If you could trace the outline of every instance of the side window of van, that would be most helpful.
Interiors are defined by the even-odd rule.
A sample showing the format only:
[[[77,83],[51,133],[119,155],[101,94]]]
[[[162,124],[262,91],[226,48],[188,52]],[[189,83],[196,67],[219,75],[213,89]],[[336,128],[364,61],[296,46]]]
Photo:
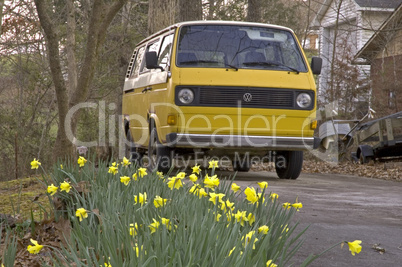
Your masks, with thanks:
[[[162,42],[160,52],[158,56],[158,65],[162,67],[164,70],[168,66],[170,58],[171,49],[173,40],[173,34],[171,34],[166,36],[165,36]]]
[[[158,52],[159,43],[157,39],[156,41],[153,42],[148,44],[147,47],[146,51],[148,52],[153,51]],[[140,72],[140,73],[148,71],[148,70],[145,65],[145,61],[144,59],[141,65]]]
[[[142,47],[138,49],[138,51],[136,59],[132,72],[132,76],[134,77],[138,77],[139,73],[140,65],[141,67],[144,55],[145,47]]]

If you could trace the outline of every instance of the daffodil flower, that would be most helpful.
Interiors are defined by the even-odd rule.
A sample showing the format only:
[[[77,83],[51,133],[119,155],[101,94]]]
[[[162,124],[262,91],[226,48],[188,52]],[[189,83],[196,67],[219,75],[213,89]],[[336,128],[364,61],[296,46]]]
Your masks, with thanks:
[[[255,233],[255,231],[251,231],[244,237],[242,237],[242,241],[244,238],[245,240],[243,244],[244,248],[245,247],[252,241],[254,233]],[[254,238],[253,245],[253,249],[255,249],[255,244],[258,240],[258,238]]]
[[[60,164],[60,167],[63,171],[63,166],[64,165]]]
[[[170,219],[165,218],[161,218],[161,222],[163,226],[164,224],[169,231],[173,230],[172,229],[172,226],[170,222]]]
[[[253,204],[257,203],[259,199],[259,198],[255,190],[255,188],[253,188],[247,187],[244,192],[248,201]]]
[[[58,188],[59,187],[57,187],[52,184],[51,185],[47,187],[47,193],[48,193],[52,196],[57,192]]]
[[[272,260],[268,260],[266,263],[266,267],[277,267],[277,264],[273,263],[272,264]]]
[[[239,187],[236,183],[232,183],[231,188],[234,192],[236,192],[240,190],[240,185]]]
[[[156,231],[159,227],[160,226],[160,222],[156,221],[158,220],[153,219],[153,223],[151,223],[148,227],[150,228],[151,232],[151,234],[156,232]]]
[[[147,169],[145,168],[141,167],[139,169],[138,168],[139,178],[142,178],[147,175]]]
[[[194,184],[198,179],[197,175],[193,173],[193,174],[190,175],[189,178]]]
[[[362,246],[360,244],[363,242],[360,240],[356,240],[352,242],[347,242],[347,243],[349,247],[349,249],[352,255],[355,256],[355,253],[358,254],[361,252]]]
[[[206,174],[204,181],[205,187],[210,188],[214,190],[215,188],[219,186],[219,178],[218,180],[217,175],[212,175],[214,176],[210,177],[207,175]]]
[[[255,217],[252,213],[248,213],[250,214],[247,216],[248,221],[250,226],[252,226],[252,225],[255,221]]]
[[[112,166],[109,167],[108,173],[112,173],[114,175],[118,173],[118,165],[115,161],[114,163],[113,161]]]
[[[169,182],[167,184],[168,186],[172,191],[175,187],[175,189],[179,189],[179,188],[183,187],[182,180],[181,178],[176,177],[175,177],[168,178]]]
[[[83,167],[87,161],[84,157],[80,156],[79,157],[77,161],[77,162],[81,168],[82,167]]]
[[[120,179],[121,183],[125,183],[123,184],[127,186],[129,183],[131,179],[130,177],[126,176],[121,176]]]
[[[122,162],[121,163],[122,166],[128,167],[131,163],[126,157],[124,157]]]
[[[221,208],[224,212],[233,211],[234,207],[235,202],[234,204],[234,202],[229,202],[231,201],[227,200],[224,203],[222,200],[221,204]]]
[[[266,189],[267,187],[268,189],[268,182],[259,182],[257,183],[262,190]]]
[[[186,175],[186,173],[184,172],[180,172],[175,176],[180,179],[184,179]]]
[[[138,203],[142,205],[140,206],[142,206],[148,202],[146,202],[147,198],[147,194],[145,191],[142,195],[142,193],[139,193],[138,197],[137,195],[134,195],[134,200],[137,205]]]
[[[167,201],[169,199],[164,199],[161,197],[157,195],[156,197],[155,195],[154,202],[153,200],[154,205],[156,208],[163,207]]]
[[[211,169],[212,168],[213,169],[218,168],[218,161],[216,160],[213,160],[209,161],[209,167],[207,168]]]
[[[236,247],[233,247],[230,251],[228,255],[228,256],[232,256],[230,255],[234,252],[232,251],[235,251]]]
[[[266,225],[262,225],[264,226],[260,226],[258,229],[258,233],[260,233],[267,234],[269,230],[269,227]]]
[[[33,161],[31,161],[30,165],[31,163],[31,169],[38,169],[41,164],[38,160],[37,161],[35,157]]]
[[[192,167],[192,171],[193,175],[194,173],[199,175],[200,174],[200,170],[201,170],[199,165],[194,165],[196,166]]]
[[[140,248],[139,248],[137,243],[136,242],[133,248],[135,250],[137,258],[138,257],[139,257]],[[141,245],[141,251],[143,251],[143,245]],[[144,253],[145,254],[147,254],[145,250]]]
[[[237,211],[237,212],[234,216],[237,222],[239,222],[241,226],[244,226],[245,222],[248,221],[247,214],[246,216],[246,211]]]
[[[283,204],[283,208],[288,209],[290,209],[291,205],[289,202],[287,202]]]
[[[279,194],[274,193],[271,193],[270,197],[273,203],[276,198],[277,200],[279,196],[277,195]]]
[[[82,218],[87,218],[88,216],[87,211],[83,208],[78,208],[76,211],[76,216],[79,217],[80,222],[84,219]]]
[[[217,202],[216,201],[218,198],[220,203],[223,202],[222,199],[225,195],[226,194],[221,193],[217,194],[215,193],[209,193],[210,199],[208,200],[214,203],[215,206]]]
[[[38,254],[43,247],[44,247],[43,245],[39,245],[37,241],[32,239],[30,239],[30,240],[33,245],[32,247],[32,245],[28,245],[27,249],[29,253],[34,254]]]
[[[71,188],[71,186],[69,182],[64,181],[64,182],[60,184],[60,189],[61,191],[65,191],[65,192],[69,193],[69,192]]]
[[[136,223],[133,224],[132,222],[130,225],[129,231],[130,229],[130,235],[132,236],[136,236],[138,233],[138,224]]]
[[[303,207],[302,203],[298,202],[299,203],[295,203],[291,205],[291,206],[297,210],[301,209]]]
[[[159,178],[160,179],[164,179],[164,175],[163,172],[161,172],[157,171],[156,173]]]

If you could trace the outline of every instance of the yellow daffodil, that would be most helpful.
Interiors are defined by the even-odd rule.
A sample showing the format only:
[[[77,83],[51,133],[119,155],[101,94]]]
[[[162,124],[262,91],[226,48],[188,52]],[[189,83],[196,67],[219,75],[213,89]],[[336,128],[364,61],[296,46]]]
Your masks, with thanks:
[[[132,236],[136,236],[138,233],[138,224],[136,223],[133,224],[132,222],[130,225],[129,231],[130,229],[130,235]]]
[[[361,252],[362,246],[360,244],[363,242],[360,240],[356,240],[352,242],[347,242],[347,243],[349,247],[349,249],[352,255],[355,256],[355,253],[359,254]]]
[[[222,203],[222,201],[223,203],[222,198],[226,195],[222,193],[217,194],[215,193],[209,193],[210,198],[209,201],[213,202],[216,206],[217,201],[216,203],[216,200],[219,199],[219,202]]]
[[[218,213],[216,213],[215,216],[217,222],[219,222],[220,219],[222,215]]]
[[[267,234],[269,230],[269,227],[265,225],[261,226],[258,228],[258,233],[260,233]]]
[[[121,165],[126,167],[130,165],[132,163],[125,157],[124,156],[122,163],[121,161]]]
[[[192,167],[192,171],[193,175],[194,173],[199,175],[200,174],[200,170],[201,170],[199,165],[194,165],[196,166]]]
[[[57,192],[58,188],[59,187],[57,187],[52,184],[51,185],[47,187],[47,193],[48,193],[52,196]]]
[[[247,216],[248,221],[250,226],[252,226],[252,225],[255,221],[255,217],[252,213],[248,213],[250,214]]]
[[[125,183],[123,184],[127,186],[129,183],[131,179],[130,177],[126,176],[121,176],[120,179],[121,183]]]
[[[153,200],[154,205],[156,208],[163,207],[167,201],[169,199],[164,199],[161,197],[157,195],[156,197],[155,195],[154,202]]]
[[[176,178],[183,179],[185,178],[186,174],[185,172],[179,172],[176,176]]]
[[[88,216],[87,211],[83,208],[78,208],[76,211],[76,216],[79,217],[80,222],[84,219],[82,218],[87,218]]]
[[[204,181],[205,187],[210,188],[214,190],[215,188],[219,186],[219,178],[218,180],[217,175],[212,175],[214,176],[210,177],[207,175],[206,174]]]
[[[142,167],[140,167],[139,169],[138,167],[139,178],[142,178],[147,175],[147,169]]]
[[[209,167],[207,168],[211,169],[212,168],[213,169],[218,168],[218,161],[216,160],[213,160],[209,161]]]
[[[298,202],[299,203],[295,203],[291,205],[291,206],[297,210],[301,209],[303,207],[302,203]]]
[[[273,263],[272,264],[272,260],[268,260],[266,263],[266,267],[277,267],[277,264]]]
[[[63,171],[63,166],[64,165],[60,164],[60,167]]]
[[[251,231],[244,237],[242,237],[242,241],[244,238],[245,240],[243,244],[244,248],[245,247],[252,241],[253,237],[253,236],[255,233],[255,231]],[[255,244],[258,240],[258,238],[254,238],[253,245],[253,249],[255,249]]]
[[[163,172],[161,172],[157,171],[156,173],[159,178],[160,179],[164,179],[164,175]]]
[[[229,200],[224,201],[226,202],[222,201],[221,204],[221,208],[224,212],[233,211],[234,207],[235,202],[234,204],[234,202],[230,202]]]
[[[142,195],[142,193],[139,193],[138,197],[137,195],[134,195],[134,200],[137,205],[138,203],[142,205],[140,206],[142,206],[148,202],[146,202],[147,198],[147,194],[145,191]]]
[[[31,169],[38,169],[41,164],[38,160],[37,161],[35,157],[33,161],[31,161],[30,165],[31,163]]]
[[[167,184],[168,186],[172,191],[175,187],[175,189],[179,189],[179,188],[183,187],[182,180],[180,178],[176,177],[175,177],[168,178],[169,182]]]
[[[148,227],[150,228],[151,232],[151,234],[156,232],[156,231],[159,227],[160,226],[160,222],[159,222],[154,219],[153,218],[153,223],[151,223]]]
[[[290,209],[291,205],[289,202],[287,202],[283,204],[283,208],[288,209]]]
[[[109,167],[108,173],[110,173],[114,175],[118,173],[118,165],[115,161],[114,163],[113,161],[112,166]]]
[[[279,194],[274,193],[271,193],[270,197],[273,203],[276,198],[277,200],[279,196],[277,195]]]
[[[193,174],[190,175],[189,178],[194,184],[198,179],[197,175],[193,173]]]
[[[240,185],[239,187],[236,183],[232,183],[231,188],[234,192],[236,192],[240,190]]]
[[[170,219],[165,218],[161,218],[161,223],[166,226],[167,230],[171,231],[172,229],[172,227],[170,223]]]
[[[259,199],[257,194],[255,190],[255,188],[253,188],[247,187],[244,192],[248,201],[253,204],[257,203]]]
[[[84,157],[80,156],[79,157],[77,161],[77,162],[81,168],[82,167],[83,167],[87,161]]]
[[[268,182],[259,182],[257,183],[261,189],[262,190],[268,188]]]
[[[38,254],[43,247],[43,245],[39,245],[37,241],[32,239],[30,239],[30,240],[33,245],[32,247],[32,245],[28,245],[27,249],[29,253],[34,254]]]
[[[237,212],[234,216],[237,222],[238,222],[242,225],[240,226],[244,226],[245,222],[248,221],[247,214],[246,216],[246,211],[237,211]]]
[[[65,191],[65,192],[69,193],[69,192],[71,188],[71,186],[69,182],[64,181],[64,182],[60,184],[60,189],[61,191]]]
[[[135,250],[137,258],[138,257],[139,257],[140,250],[143,251],[143,245],[141,245],[141,249],[139,248],[137,243],[136,242],[133,248]],[[147,254],[145,250],[144,252],[145,256]]]

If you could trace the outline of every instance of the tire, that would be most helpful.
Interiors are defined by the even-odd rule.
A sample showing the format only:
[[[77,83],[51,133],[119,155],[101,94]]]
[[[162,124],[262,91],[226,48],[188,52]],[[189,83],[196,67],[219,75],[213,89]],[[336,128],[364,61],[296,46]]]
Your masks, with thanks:
[[[251,163],[251,162],[246,159],[245,158],[243,162],[237,161],[233,161],[232,163],[233,169],[234,171],[243,172],[248,172],[250,169],[252,164]]]
[[[294,180],[298,178],[301,172],[303,163],[303,151],[279,151],[276,153],[275,162],[275,166],[276,172],[279,178],[282,179],[292,179]]]
[[[141,153],[137,147],[136,147],[130,131],[129,129],[126,134],[126,136],[128,143],[125,147],[125,157],[131,161],[132,163],[138,165],[136,166],[140,166],[144,153]]]
[[[151,126],[151,132],[149,141],[148,152],[149,167],[151,171],[156,170],[164,173],[165,175],[172,168],[173,162],[171,152],[173,151],[169,147],[165,146],[159,142],[159,140],[156,128],[153,126]]]

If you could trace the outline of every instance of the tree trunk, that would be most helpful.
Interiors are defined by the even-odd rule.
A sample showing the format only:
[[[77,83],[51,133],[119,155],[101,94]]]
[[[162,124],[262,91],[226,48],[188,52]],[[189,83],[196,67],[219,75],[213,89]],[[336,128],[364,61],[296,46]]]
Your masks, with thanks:
[[[0,0],[0,36],[2,32],[2,24],[3,12],[4,0]]]
[[[57,26],[51,19],[52,12],[53,7],[47,5],[47,0],[34,0],[35,2],[40,22],[45,34],[47,50],[54,87],[56,92],[56,96],[58,109],[59,124],[54,151],[54,158],[63,157],[69,157],[74,155],[73,136],[67,136],[66,129],[75,136],[77,124],[79,116],[79,112],[75,112],[68,123],[72,122],[66,126],[66,117],[70,108],[87,100],[89,93],[90,85],[93,79],[99,53],[104,42],[108,27],[115,15],[128,0],[122,0],[114,1],[109,5],[100,0],[94,0],[90,16],[87,37],[87,41],[80,73],[75,87],[73,86],[76,74],[69,71],[69,82],[70,95],[68,92],[66,82],[63,77],[62,69],[62,65],[59,53],[60,49],[59,45],[60,37],[56,31]],[[74,55],[74,48],[67,48],[69,61],[73,60],[74,62],[69,62],[68,67],[77,65],[76,59]],[[72,32],[67,35],[67,45],[74,45],[74,38],[69,34],[75,34]],[[68,17],[69,27],[74,27],[75,23]],[[68,6],[69,12],[68,16],[72,15],[71,11],[72,6]]]
[[[262,13],[263,15],[263,1],[261,0],[248,0],[247,19],[248,21],[253,22],[263,22]]]
[[[178,13],[176,17],[176,22],[199,20],[203,19],[202,18],[202,1],[200,0],[178,0]]]

